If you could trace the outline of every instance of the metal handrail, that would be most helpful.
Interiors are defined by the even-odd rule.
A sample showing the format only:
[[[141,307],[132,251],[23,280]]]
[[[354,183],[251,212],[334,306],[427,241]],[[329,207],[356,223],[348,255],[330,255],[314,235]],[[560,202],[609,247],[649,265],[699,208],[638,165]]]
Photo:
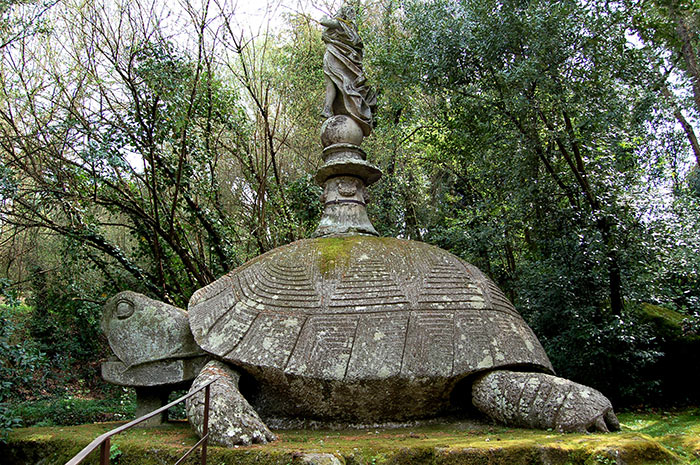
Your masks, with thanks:
[[[154,411],[99,436],[89,444],[64,465],[76,465],[80,463],[92,452],[99,446],[101,446],[100,455],[100,465],[109,465],[110,461],[110,438],[115,435],[157,415],[189,398],[203,390],[205,391],[204,414],[203,433],[201,439],[180,458],[174,465],[179,464],[192,453],[195,449],[201,445],[202,449],[201,460],[201,465],[206,465],[207,449],[209,433],[208,429],[210,396],[210,385],[220,378],[214,378],[197,389]]]

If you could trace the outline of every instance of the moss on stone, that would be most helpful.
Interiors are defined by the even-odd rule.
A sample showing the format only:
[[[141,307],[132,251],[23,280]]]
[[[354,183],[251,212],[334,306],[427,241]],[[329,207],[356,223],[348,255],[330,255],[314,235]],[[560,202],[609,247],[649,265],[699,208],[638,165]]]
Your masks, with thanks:
[[[331,278],[336,268],[340,267],[342,269],[347,267],[351,256],[351,251],[358,241],[367,237],[361,236],[351,236],[347,237],[338,237],[320,238],[315,240],[314,244],[320,253],[319,267],[323,278]]]
[[[688,316],[667,308],[647,303],[642,303],[637,307],[637,311],[642,317],[658,326],[665,327],[667,330],[680,333],[682,321]]]
[[[320,253],[319,267],[324,278],[332,278],[336,269],[346,269],[350,260],[353,248],[362,241],[371,241],[379,243],[388,248],[399,248],[407,246],[411,246],[410,242],[390,237],[379,237],[360,235],[347,236],[320,238],[314,240],[314,245]]]
[[[639,431],[657,439],[661,445],[679,456],[686,463],[700,465],[700,408],[693,408],[680,411],[663,411],[639,413],[626,413],[619,416],[626,428],[633,431]]]
[[[225,464],[290,465],[304,463],[301,459],[307,453],[335,454],[344,465],[387,465],[558,464],[565,465],[656,464],[671,463],[700,465],[700,412],[696,409],[672,413],[621,414],[623,432],[608,434],[560,434],[552,432],[490,426],[472,422],[467,422],[411,428],[331,431],[321,430],[300,430],[278,431],[280,440],[270,444],[236,448],[209,447],[209,464]],[[96,437],[122,423],[103,423],[71,427],[38,427],[21,429],[13,432],[7,445],[0,445],[0,456],[5,464],[64,463]],[[114,437],[112,443],[119,454],[118,465],[172,463],[198,440],[186,422],[174,422],[157,428],[131,430]],[[97,456],[95,452],[86,463],[97,464]],[[199,453],[185,463],[198,463]]]

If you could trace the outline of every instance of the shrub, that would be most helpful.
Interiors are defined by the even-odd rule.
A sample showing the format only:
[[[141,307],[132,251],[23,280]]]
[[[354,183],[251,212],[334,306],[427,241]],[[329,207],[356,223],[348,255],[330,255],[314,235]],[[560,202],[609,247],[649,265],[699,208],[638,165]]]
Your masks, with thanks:
[[[13,429],[22,426],[22,420],[16,416],[5,404],[0,404],[0,444],[7,442],[8,433]]]
[[[128,419],[132,418],[135,410],[135,395],[132,390],[123,389],[122,395],[109,399],[83,399],[70,396],[59,398],[23,402],[11,406],[12,413],[15,417],[20,418],[25,426],[63,426]]]

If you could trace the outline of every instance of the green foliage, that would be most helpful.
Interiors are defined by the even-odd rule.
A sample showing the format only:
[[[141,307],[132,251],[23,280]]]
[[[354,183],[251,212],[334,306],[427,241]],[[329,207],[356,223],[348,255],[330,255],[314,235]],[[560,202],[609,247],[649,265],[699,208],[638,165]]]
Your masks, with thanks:
[[[293,213],[293,221],[294,227],[300,231],[298,235],[302,237],[309,237],[316,227],[320,219],[322,207],[320,200],[322,190],[313,180],[312,176],[308,175],[292,181],[285,188],[290,209]]]
[[[8,436],[9,432],[16,428],[23,426],[22,420],[12,412],[12,410],[6,405],[0,402],[0,444],[6,443]]]
[[[104,399],[85,399],[73,396],[68,396],[9,404],[8,408],[12,415],[22,419],[23,426],[46,426],[77,425],[109,421],[124,420],[132,418],[135,410],[135,395],[130,391],[124,389],[120,395]]]
[[[29,337],[23,323],[30,309],[18,301],[16,291],[9,288],[10,282],[3,279],[0,283],[0,299],[6,303],[0,305],[0,444],[5,441],[10,430],[23,424],[21,418],[6,404],[21,390],[26,390],[33,386],[47,364],[45,354],[40,351],[38,344]]]
[[[34,384],[40,376],[47,363],[45,355],[40,349],[39,344],[29,337],[22,321],[30,313],[30,309],[23,305],[18,306],[0,305],[0,402],[6,401],[16,390],[26,389]]]
[[[109,457],[110,462],[115,461],[117,461],[122,454],[123,453],[120,448],[118,444],[113,444],[110,446]]]
[[[182,402],[168,409],[168,420],[184,420],[187,418],[186,413],[186,402]],[[188,390],[179,390],[171,392],[168,399],[168,403],[174,401],[183,396],[187,394]]]
[[[579,310],[576,315],[569,315],[578,324],[565,326],[559,334],[549,337],[543,337],[543,343],[560,376],[581,381],[594,386],[606,394],[617,406],[636,405],[656,399],[657,403],[664,403],[664,393],[659,398],[661,378],[649,375],[650,368],[660,362],[662,347],[652,329],[626,310],[622,315],[610,315],[597,322],[594,311],[586,312]]]
[[[98,356],[100,348],[99,318],[101,314],[101,305],[84,299],[91,294],[86,282],[82,281],[85,277],[71,271],[73,265],[66,260],[64,269],[49,271],[36,267],[32,274],[31,315],[28,325],[32,339],[40,345],[41,351],[66,370],[73,360],[83,360],[88,361]]]
[[[629,25],[639,12],[637,5],[575,2],[501,2],[485,0],[456,1],[405,2],[401,15],[389,6],[381,11],[368,40],[371,70],[385,91],[374,146],[386,171],[384,184],[374,189],[378,202],[372,211],[382,232],[422,238],[447,249],[480,267],[504,289],[544,343],[559,373],[601,389],[621,404],[658,400],[664,374],[657,371],[669,347],[658,333],[660,329],[638,315],[636,302],[665,303],[687,317],[697,310],[698,214],[692,200],[680,192],[678,177],[690,158],[686,138],[675,124],[673,106],[661,96],[656,51],[629,41]]]
[[[685,335],[690,336],[694,335],[696,336],[700,336],[700,313],[695,313],[683,319],[681,323],[682,333]]]

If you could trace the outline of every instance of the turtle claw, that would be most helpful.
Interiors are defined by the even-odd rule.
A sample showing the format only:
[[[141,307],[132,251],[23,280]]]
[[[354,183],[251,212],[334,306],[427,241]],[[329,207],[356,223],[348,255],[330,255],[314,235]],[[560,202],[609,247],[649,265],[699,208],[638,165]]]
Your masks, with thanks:
[[[265,444],[276,440],[277,436],[270,432],[266,425],[261,423],[261,428],[256,431],[252,432],[252,444]]]
[[[248,411],[243,413],[240,423],[240,429],[245,432],[241,436],[245,438],[247,443],[244,445],[257,444],[264,444],[276,440],[277,438],[262,421],[254,410],[248,405]]]
[[[619,420],[611,408],[605,415],[605,421],[608,427],[609,431],[620,431],[621,428]]]
[[[608,433],[612,431],[619,431],[620,427],[619,421],[616,416],[608,399],[599,392],[591,388],[570,381],[571,389],[564,402],[556,420],[557,425],[556,430],[563,432],[594,433]]]
[[[585,428],[582,432],[586,432],[591,433],[600,432],[607,433],[613,431],[620,431],[620,423],[612,409],[610,409],[598,416],[597,416],[588,428]]]
[[[598,391],[583,385],[566,380],[570,383],[568,394],[565,397],[557,416],[553,419],[556,423],[556,430],[563,432],[596,433],[606,433],[619,430],[619,422],[613,411],[609,400]]]
[[[220,432],[212,438],[214,442],[224,445],[229,446],[237,444],[247,446],[253,444],[265,444],[276,439],[276,437],[263,422],[253,408],[241,397],[229,394],[227,402],[229,408],[233,403],[239,404],[235,407],[233,415],[228,415],[225,424],[225,432]]]

